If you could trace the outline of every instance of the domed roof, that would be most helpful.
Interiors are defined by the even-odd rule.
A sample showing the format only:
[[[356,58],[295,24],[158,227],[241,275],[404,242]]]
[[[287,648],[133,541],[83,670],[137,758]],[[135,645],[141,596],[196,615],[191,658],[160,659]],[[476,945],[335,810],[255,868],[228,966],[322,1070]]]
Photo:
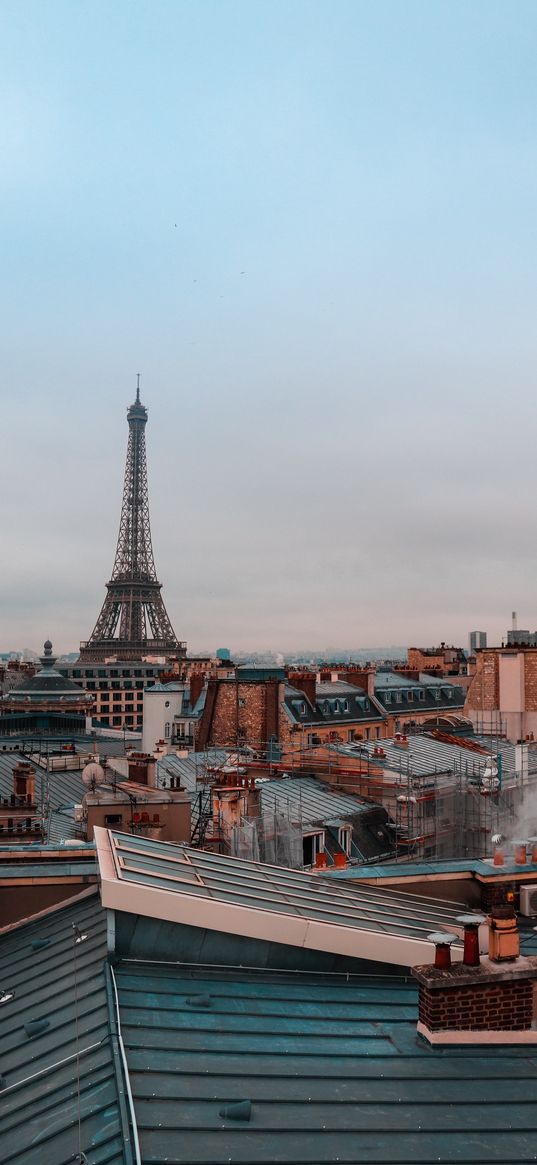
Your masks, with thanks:
[[[88,698],[86,693],[72,681],[63,676],[54,667],[57,657],[52,656],[52,643],[48,639],[44,645],[44,653],[40,660],[42,666],[39,672],[29,679],[24,680],[21,684],[11,690],[3,699],[6,703],[18,701],[22,698],[35,701],[45,698],[69,701],[82,701]]]

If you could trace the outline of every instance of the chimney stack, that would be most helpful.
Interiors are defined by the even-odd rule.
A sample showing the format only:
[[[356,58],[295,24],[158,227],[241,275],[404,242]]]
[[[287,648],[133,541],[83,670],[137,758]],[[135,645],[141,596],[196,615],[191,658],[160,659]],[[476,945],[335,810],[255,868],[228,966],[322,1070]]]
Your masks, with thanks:
[[[537,1031],[532,1027],[534,989],[537,982],[537,957],[518,957],[519,943],[514,911],[504,906],[493,912],[489,943],[489,956],[479,957],[479,926],[486,920],[481,915],[463,915],[456,919],[464,928],[464,953],[462,962],[451,963],[450,946],[456,936],[439,933],[428,936],[435,946],[435,963],[412,968],[412,975],[419,983],[419,1010],[418,1033],[432,1045],[477,1044],[537,1044]]]

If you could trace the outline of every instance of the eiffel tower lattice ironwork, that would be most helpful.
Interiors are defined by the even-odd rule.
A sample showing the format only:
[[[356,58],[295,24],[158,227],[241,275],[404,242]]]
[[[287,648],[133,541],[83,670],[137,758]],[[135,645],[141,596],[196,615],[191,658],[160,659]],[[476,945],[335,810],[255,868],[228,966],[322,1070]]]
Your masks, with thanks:
[[[125,660],[140,659],[149,653],[183,658],[186,653],[186,643],[177,640],[161,595],[161,585],[157,579],[152,546],[149,514],[145,432],[148,414],[140,399],[140,378],[138,374],[136,399],[127,412],[129,432],[120,525],[114,565],[103,606],[89,640],[81,644],[80,660],[96,661],[111,657]]]

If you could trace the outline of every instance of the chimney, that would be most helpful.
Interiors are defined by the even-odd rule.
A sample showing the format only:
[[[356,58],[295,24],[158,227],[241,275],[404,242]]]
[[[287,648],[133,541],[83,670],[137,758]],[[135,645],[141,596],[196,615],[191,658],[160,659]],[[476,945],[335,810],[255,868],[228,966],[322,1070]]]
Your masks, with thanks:
[[[451,964],[450,945],[456,936],[439,933],[428,937],[435,943],[435,963],[413,967],[412,974],[419,984],[419,1010],[418,1033],[433,1046],[464,1044],[537,1044],[537,1031],[532,1027],[534,989],[537,982],[537,957],[516,957],[519,948],[514,910],[508,918],[499,917],[500,931],[493,928],[493,917],[489,938],[489,955],[480,958],[478,932],[485,919],[479,915],[463,915],[456,920],[464,929],[464,959]],[[507,914],[509,909],[505,907],[494,913]]]
[[[345,673],[342,677],[345,681],[364,690],[370,698],[375,696],[375,675],[376,673],[374,668],[354,668]]]
[[[156,781],[156,762],[154,757],[150,754],[133,752],[128,755],[128,779],[137,783],[155,787]]]
[[[28,762],[20,762],[13,768],[13,793],[15,797],[23,799],[26,804],[35,804],[35,771]]]
[[[295,688],[303,692],[307,698],[312,708],[315,709],[316,701],[316,673],[304,671],[293,673],[289,676],[289,682]]]
[[[204,687],[205,679],[202,674],[195,673],[190,676],[190,706],[192,710],[194,708]]]

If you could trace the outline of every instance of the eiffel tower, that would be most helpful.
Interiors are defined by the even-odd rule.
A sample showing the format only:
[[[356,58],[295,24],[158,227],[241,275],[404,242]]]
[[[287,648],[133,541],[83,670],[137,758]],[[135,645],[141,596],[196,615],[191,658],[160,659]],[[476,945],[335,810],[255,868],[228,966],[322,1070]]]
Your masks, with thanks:
[[[148,416],[147,410],[140,400],[140,377],[138,373],[136,399],[127,412],[129,432],[120,524],[114,565],[102,608],[89,640],[80,644],[80,661],[103,661],[108,658],[120,660],[141,660],[144,656],[155,654],[184,659],[187,645],[177,640],[161,596],[161,585],[157,579],[152,546],[149,513],[145,436],[145,428]]]

